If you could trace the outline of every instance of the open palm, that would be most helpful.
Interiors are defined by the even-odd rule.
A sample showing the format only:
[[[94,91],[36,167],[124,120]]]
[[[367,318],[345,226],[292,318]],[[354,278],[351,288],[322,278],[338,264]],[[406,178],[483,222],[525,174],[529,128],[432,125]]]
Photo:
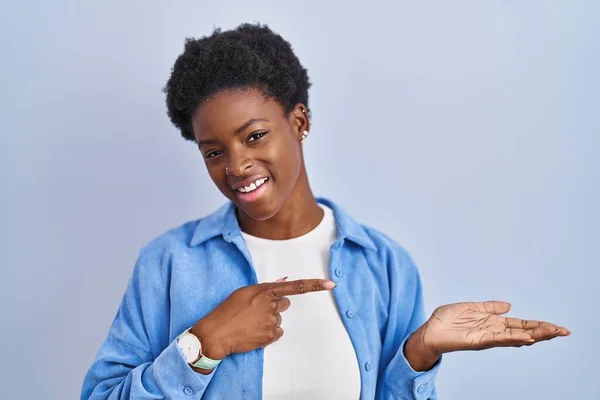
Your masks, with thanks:
[[[552,339],[558,336],[567,336],[571,333],[567,329],[548,322],[526,320],[501,316],[509,311],[511,307],[510,303],[499,301],[489,301],[485,302],[468,302],[445,305],[436,309],[424,327],[423,338],[423,343],[428,349],[432,349],[439,354],[462,350],[479,350],[497,347],[518,347]]]

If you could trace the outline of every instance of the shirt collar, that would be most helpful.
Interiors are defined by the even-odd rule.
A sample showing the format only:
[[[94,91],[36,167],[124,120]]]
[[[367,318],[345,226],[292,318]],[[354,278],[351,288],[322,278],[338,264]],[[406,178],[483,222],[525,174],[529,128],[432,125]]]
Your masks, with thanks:
[[[231,242],[235,236],[241,236],[241,230],[237,218],[235,204],[229,201],[212,214],[200,220],[196,227],[190,243],[191,246],[197,246],[213,238],[221,235],[227,242]],[[337,239],[336,243],[340,244],[347,239],[363,247],[376,251],[377,249],[373,241],[367,233],[362,225],[357,222],[333,202],[325,198],[317,198],[318,202],[327,206],[333,211],[336,223],[337,233]]]

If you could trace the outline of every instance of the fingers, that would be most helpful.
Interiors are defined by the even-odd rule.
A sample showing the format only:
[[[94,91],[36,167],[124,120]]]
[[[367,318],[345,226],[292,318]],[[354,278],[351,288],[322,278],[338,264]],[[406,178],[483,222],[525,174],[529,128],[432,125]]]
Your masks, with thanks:
[[[275,301],[277,301],[277,307],[276,312],[279,313],[284,312],[288,310],[291,304],[290,298],[284,297]]]
[[[486,349],[497,347],[519,347],[535,342],[529,334],[522,331],[505,331],[503,332],[487,332],[482,335],[478,341],[473,340],[471,344],[472,348],[477,350]]]
[[[527,331],[532,337],[536,342],[544,341],[552,339],[559,336],[567,336],[571,333],[565,328],[549,323],[542,322],[540,326],[533,329]]]
[[[565,327],[559,327],[560,331],[558,335],[559,336],[570,336],[572,332]]]
[[[545,322],[541,321],[527,320],[516,318],[507,317],[504,319],[504,323],[507,328],[516,328],[526,330],[534,329],[539,327],[543,324],[548,324]]]
[[[559,327],[548,323],[543,323],[540,327],[528,330],[524,330],[520,328],[506,328],[506,330],[501,332],[486,332],[476,339],[471,340],[470,349],[477,350],[499,347],[514,347],[529,346],[538,342],[554,339],[559,336],[567,336],[571,333],[565,328]]]
[[[511,304],[507,302],[501,301],[486,301],[484,302],[477,302],[469,303],[473,308],[480,312],[488,313],[493,314],[500,315],[509,312],[511,308]]]
[[[479,335],[479,331],[471,336],[470,348],[475,350],[492,348],[497,347],[520,347],[524,345],[528,346],[539,342],[553,339],[559,336],[567,336],[571,333],[565,328],[546,322],[513,319],[507,324],[516,327],[512,328],[510,327],[500,328],[497,324],[495,329],[486,329],[487,331]]]
[[[528,330],[538,328],[542,323],[541,321],[527,320],[517,318],[507,317],[504,320],[504,324],[507,328],[514,329]]]
[[[562,336],[566,336],[570,335],[570,331],[567,328],[558,326],[558,325],[543,321],[526,320],[515,318],[508,318],[504,318],[504,324],[507,328],[523,330],[528,332],[536,341],[540,338]]]
[[[266,344],[263,346],[265,347],[277,341],[283,336],[284,332],[282,328],[281,327],[277,327],[275,331],[271,340]]]
[[[513,335],[521,337],[529,336],[530,339],[523,343],[528,346],[536,343],[553,339],[560,336],[567,336],[571,334],[567,329],[563,327],[559,327],[553,324],[547,323],[542,322],[540,326],[533,329],[524,330],[519,328],[508,328],[507,331],[513,332]]]
[[[335,283],[326,279],[304,279],[294,281],[278,282],[272,283],[268,285],[268,291],[269,295],[280,298],[285,296],[294,295],[298,295],[307,293],[333,289],[335,287]]]
[[[284,330],[280,327],[277,327],[275,334],[275,341],[279,340],[283,335],[284,334]]]

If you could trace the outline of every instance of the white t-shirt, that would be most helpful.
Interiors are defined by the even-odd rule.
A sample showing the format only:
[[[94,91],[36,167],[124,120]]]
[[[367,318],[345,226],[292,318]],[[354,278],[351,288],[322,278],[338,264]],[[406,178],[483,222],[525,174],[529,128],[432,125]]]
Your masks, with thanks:
[[[323,291],[289,297],[292,306],[282,314],[282,327],[284,334],[281,339],[265,348],[263,382],[263,398],[267,400],[320,399],[358,399],[360,395],[360,379],[358,363],[353,346],[339,314],[331,291]],[[319,204],[324,211],[324,217],[317,227],[303,236],[287,240],[271,240],[252,236],[242,232],[254,264],[259,282],[271,282],[288,275],[288,280],[320,278],[329,279],[330,247],[336,240],[336,229],[333,211],[324,205]]]

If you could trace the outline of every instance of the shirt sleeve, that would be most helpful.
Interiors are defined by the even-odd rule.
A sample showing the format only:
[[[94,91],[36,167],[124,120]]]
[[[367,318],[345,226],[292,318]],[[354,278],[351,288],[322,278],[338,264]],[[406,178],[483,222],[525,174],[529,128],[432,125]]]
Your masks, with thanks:
[[[406,400],[438,400],[434,384],[441,362],[441,357],[430,371],[416,372],[410,365],[404,354],[404,346],[410,335],[422,325],[426,320],[424,309],[421,279],[418,271],[408,254],[402,251],[400,274],[396,276],[398,284],[392,286],[390,301],[396,304],[391,309],[390,319],[391,325],[396,327],[396,335],[391,337],[393,352],[393,356],[386,366],[382,370],[378,399],[383,400],[401,399]],[[396,320],[396,315],[411,315],[407,325]]]
[[[215,371],[208,375],[196,373],[187,363],[183,354],[177,345],[176,339],[169,341],[169,260],[160,249],[150,248],[141,252],[117,313],[106,338],[84,379],[81,395],[81,399],[128,399],[201,398]]]

